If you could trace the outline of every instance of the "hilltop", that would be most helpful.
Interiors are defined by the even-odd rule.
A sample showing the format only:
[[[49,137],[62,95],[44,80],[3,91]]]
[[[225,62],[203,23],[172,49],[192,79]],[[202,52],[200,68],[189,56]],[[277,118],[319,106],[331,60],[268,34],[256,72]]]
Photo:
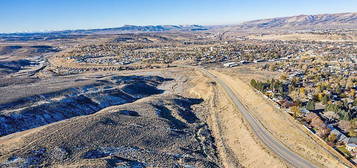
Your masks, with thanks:
[[[341,28],[357,28],[357,12],[347,13],[329,14],[307,15],[302,15],[287,17],[282,17],[267,19],[263,19],[250,21],[237,25],[232,26],[237,29],[292,29],[290,28],[297,29],[312,29],[310,28],[318,29]]]

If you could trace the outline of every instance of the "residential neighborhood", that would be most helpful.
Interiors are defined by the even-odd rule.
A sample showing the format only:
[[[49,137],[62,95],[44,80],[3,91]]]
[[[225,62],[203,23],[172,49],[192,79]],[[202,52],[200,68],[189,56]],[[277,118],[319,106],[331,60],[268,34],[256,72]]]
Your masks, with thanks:
[[[252,79],[250,84],[268,98],[275,102],[279,107],[287,112],[308,129],[326,142],[326,143],[340,152],[347,158],[357,162],[356,150],[357,144],[357,98],[356,94],[357,86],[357,67],[355,63],[327,62],[319,57],[307,57],[297,60],[287,60],[280,62],[260,65],[260,70],[273,71],[277,71],[281,73],[279,79],[274,79],[267,81],[257,81]]]

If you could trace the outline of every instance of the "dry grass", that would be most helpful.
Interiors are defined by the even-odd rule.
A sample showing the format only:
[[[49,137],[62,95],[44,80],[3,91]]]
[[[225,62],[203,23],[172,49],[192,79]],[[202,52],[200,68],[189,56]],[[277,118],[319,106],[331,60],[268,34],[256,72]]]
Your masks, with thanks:
[[[240,98],[243,102],[248,108],[263,124],[276,137],[292,150],[296,152],[313,163],[318,165],[321,167],[329,167],[333,168],[340,167],[344,167],[344,165],[335,158],[331,153],[338,155],[336,151],[329,150],[323,149],[320,143],[316,143],[314,139],[307,135],[307,131],[304,131],[301,125],[296,122],[286,113],[277,109],[268,101],[259,94],[254,91],[247,83],[240,79],[240,74],[236,72],[234,73],[221,70],[221,72],[213,71],[212,72],[226,82]]]
[[[251,133],[239,112],[234,108],[231,102],[227,98],[222,89],[200,74],[193,83],[196,87],[191,88],[190,91],[192,95],[203,98],[208,104],[206,105],[210,107],[210,114],[208,122],[216,140],[219,155],[224,167],[236,167],[240,166],[253,168],[268,167],[288,167],[278,158],[277,158],[263,147],[257,139]]]
[[[216,152],[214,142],[204,120],[199,119],[198,113],[191,108],[191,102],[195,102],[194,104],[200,105],[201,100],[187,98],[176,95],[176,93],[183,93],[188,86],[186,82],[195,77],[193,73],[194,72],[170,69],[163,72],[157,71],[148,71],[142,72],[138,71],[122,74],[120,75],[149,75],[160,74],[166,78],[171,78],[175,80],[169,80],[158,87],[166,91],[164,93],[147,97],[128,104],[110,106],[92,114],[74,117],[64,120],[25,131],[12,134],[6,136],[0,137],[0,167],[5,166],[19,167],[26,164],[25,160],[30,160],[34,158],[41,160],[41,163],[31,163],[33,167],[39,167],[44,165],[54,167],[107,167],[109,163],[118,166],[123,163],[128,163],[135,161],[142,163],[146,163],[150,167],[174,167],[174,165],[191,165],[195,167],[219,167],[220,165],[216,156]],[[97,158],[86,158],[86,153],[93,150],[101,150],[108,147],[112,147],[117,150],[110,156],[94,156]],[[21,158],[10,163],[6,162],[12,157]],[[36,155],[37,149],[46,149],[40,155]],[[56,155],[60,148],[60,155]],[[126,111],[134,112],[132,115]],[[113,74],[101,74],[110,76]],[[126,159],[131,161],[120,161]]]

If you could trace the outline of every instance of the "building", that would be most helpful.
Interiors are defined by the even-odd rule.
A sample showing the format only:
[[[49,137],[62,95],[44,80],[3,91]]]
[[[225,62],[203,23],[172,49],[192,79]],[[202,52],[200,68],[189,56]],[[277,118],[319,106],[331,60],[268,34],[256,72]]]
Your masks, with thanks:
[[[255,60],[253,61],[254,63],[265,62],[265,60],[261,59],[257,59],[259,60]]]
[[[240,61],[241,64],[248,64],[249,62],[245,60]]]
[[[348,141],[346,145],[346,149],[350,151],[352,153],[356,153],[357,151],[357,137],[351,137]]]
[[[234,67],[240,65],[238,63],[234,62],[229,62],[222,65],[225,67]]]
[[[347,144],[349,140],[349,138],[338,130],[338,129],[335,128],[331,125],[326,126],[330,129],[331,129],[330,135],[331,134],[337,135],[336,136],[336,138],[337,142],[341,142],[345,144]]]

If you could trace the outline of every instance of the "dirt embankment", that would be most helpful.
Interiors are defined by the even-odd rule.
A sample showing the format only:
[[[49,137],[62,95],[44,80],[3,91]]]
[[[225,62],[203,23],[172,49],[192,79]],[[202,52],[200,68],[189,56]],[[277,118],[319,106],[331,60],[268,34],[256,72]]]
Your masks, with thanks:
[[[227,168],[234,167],[248,167],[252,168],[271,167],[286,167],[288,166],[263,147],[262,145],[249,130],[246,123],[239,112],[238,112],[227,98],[223,90],[212,81],[198,72],[196,72],[197,78],[191,83],[195,86],[188,91],[194,96],[204,99],[206,104],[205,105],[208,110],[207,119],[209,125],[216,140],[217,148],[222,165]]]
[[[221,72],[214,71],[210,71],[225,81],[232,89],[253,114],[256,118],[260,120],[267,129],[276,137],[292,150],[304,157],[304,158],[321,167],[329,167],[334,168],[339,167],[343,167],[345,166],[332,155],[337,154],[335,151],[327,150],[322,147],[320,143],[316,142],[312,137],[308,135],[307,131],[302,128],[302,126],[297,123],[289,116],[284,112],[275,108],[272,104],[259,94],[254,91],[247,83],[242,81],[237,73],[228,72],[224,70],[219,71]]]

